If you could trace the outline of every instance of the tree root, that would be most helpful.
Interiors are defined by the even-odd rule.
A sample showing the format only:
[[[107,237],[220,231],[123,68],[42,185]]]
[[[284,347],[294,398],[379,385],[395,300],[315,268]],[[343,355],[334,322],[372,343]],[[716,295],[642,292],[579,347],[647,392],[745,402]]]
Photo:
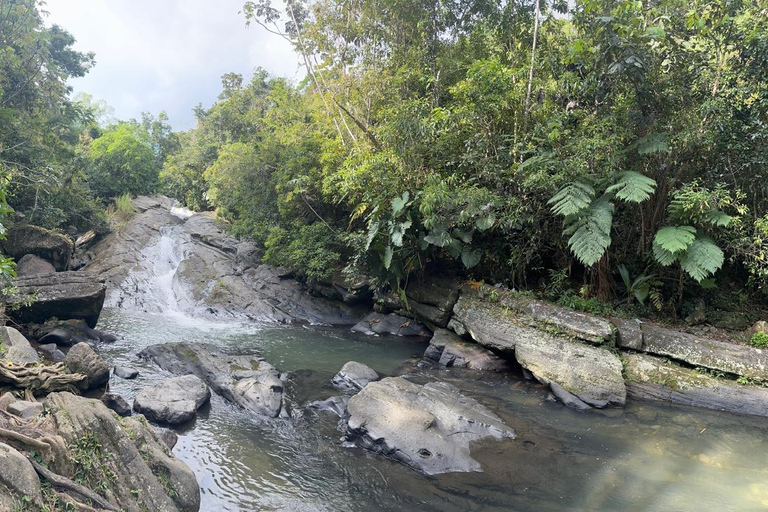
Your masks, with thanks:
[[[53,365],[15,365],[0,361],[0,383],[9,384],[17,388],[22,388],[30,390],[37,395],[60,391],[72,391],[76,389],[78,384],[86,379],[85,375],[70,372],[63,363],[57,363]]]
[[[116,507],[96,493],[85,487],[67,478],[53,472],[44,467],[32,458],[28,456],[27,458],[40,477],[46,479],[54,487],[75,493],[90,501],[101,509],[114,512],[119,512]]]
[[[44,450],[50,450],[51,446],[47,443],[38,440],[15,431],[2,428],[0,428],[0,438],[12,440],[39,451]]]

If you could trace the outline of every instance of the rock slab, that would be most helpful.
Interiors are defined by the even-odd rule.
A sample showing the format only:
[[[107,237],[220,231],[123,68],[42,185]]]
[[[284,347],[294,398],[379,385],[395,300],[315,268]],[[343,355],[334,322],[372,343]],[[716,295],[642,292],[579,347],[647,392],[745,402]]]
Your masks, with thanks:
[[[332,380],[333,385],[341,389],[356,390],[360,390],[369,383],[380,379],[377,372],[365,365],[354,361],[350,361],[345,364],[340,371],[336,374]]]
[[[106,289],[103,279],[92,273],[68,271],[15,278],[14,283],[21,295],[32,295],[35,299],[31,305],[22,307],[15,311],[9,312],[10,316],[20,323],[41,323],[53,317],[61,319],[84,319],[91,328],[96,326],[105,299]]]
[[[444,329],[437,329],[434,334],[424,354],[425,358],[433,360],[441,366],[446,367],[466,368],[481,371],[504,371],[510,368],[507,362],[489,350],[477,344],[464,340],[452,332]]]
[[[426,474],[453,472],[481,471],[481,465],[471,457],[470,443],[489,437],[499,439],[514,438],[514,431],[506,425],[492,412],[476,401],[461,394],[457,387],[441,382],[434,382],[421,386],[399,377],[390,377],[367,385],[349,400],[346,436],[348,441],[399,461]]]
[[[164,380],[154,387],[142,389],[136,396],[133,407],[134,411],[143,414],[151,421],[163,424],[175,425],[184,423],[194,418],[198,409],[210,399],[210,391],[205,383],[195,375],[185,375]]]

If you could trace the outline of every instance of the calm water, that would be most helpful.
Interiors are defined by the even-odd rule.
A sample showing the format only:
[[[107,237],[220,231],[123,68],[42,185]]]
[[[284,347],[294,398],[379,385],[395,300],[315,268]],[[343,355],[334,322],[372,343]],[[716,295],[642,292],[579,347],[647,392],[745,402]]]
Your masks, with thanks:
[[[273,364],[292,375],[288,389],[296,412],[292,420],[259,421],[216,396],[193,423],[178,431],[179,442],[173,451],[195,471],[202,489],[202,511],[288,510],[293,511],[557,511],[561,510],[630,511],[747,511],[768,509],[768,421],[683,408],[630,403],[624,411],[579,413],[547,401],[545,388],[500,375],[480,382],[473,375],[455,370],[413,370],[409,378],[422,383],[436,378],[450,381],[495,411],[517,432],[517,439],[477,444],[473,453],[485,468],[483,473],[424,476],[403,466],[359,449],[342,448],[335,415],[300,412],[307,402],[336,394],[326,383],[349,360],[360,361],[387,375],[414,368],[412,358],[424,352],[425,344],[394,338],[366,338],[338,330],[211,323],[205,320],[193,320],[178,314],[152,315],[105,308],[98,328],[120,335],[119,342],[101,347],[101,355],[113,363],[137,367],[142,373],[135,382],[113,378],[112,389],[130,400],[138,389],[168,376],[151,364],[137,359],[136,354],[150,344],[179,341],[205,341],[236,351],[257,351]]]

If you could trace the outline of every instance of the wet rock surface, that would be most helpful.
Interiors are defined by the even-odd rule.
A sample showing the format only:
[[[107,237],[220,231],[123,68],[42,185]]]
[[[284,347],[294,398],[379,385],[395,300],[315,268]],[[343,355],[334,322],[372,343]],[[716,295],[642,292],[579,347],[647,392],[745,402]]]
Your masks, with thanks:
[[[135,397],[133,407],[134,411],[143,414],[150,420],[158,423],[174,425],[186,423],[195,417],[197,410],[210,399],[210,391],[205,383],[199,378],[193,375],[185,375],[164,380],[155,386],[141,390]]]
[[[489,350],[475,343],[469,342],[450,331],[442,329],[437,329],[434,334],[427,349],[424,354],[425,358],[430,359],[445,367],[465,368],[482,371],[504,371],[510,369],[507,362]]]
[[[140,352],[139,356],[152,361],[165,370],[177,375],[194,374],[209,385],[213,391],[236,404],[259,415],[273,418],[285,413],[283,405],[283,382],[277,369],[258,356],[238,355],[230,355],[211,345],[199,343],[168,343],[149,347]]]
[[[514,439],[514,431],[503,423],[495,414],[474,399],[462,395],[457,387],[441,382],[433,382],[420,386],[399,377],[393,377],[370,383],[349,400],[346,438],[356,445],[392,458],[427,474],[454,472],[481,471],[481,465],[471,457],[470,443],[485,438]]]
[[[370,313],[362,320],[352,327],[352,331],[362,333],[368,335],[389,335],[409,337],[409,336],[420,337],[431,337],[431,331],[418,321],[392,313],[388,314]]]

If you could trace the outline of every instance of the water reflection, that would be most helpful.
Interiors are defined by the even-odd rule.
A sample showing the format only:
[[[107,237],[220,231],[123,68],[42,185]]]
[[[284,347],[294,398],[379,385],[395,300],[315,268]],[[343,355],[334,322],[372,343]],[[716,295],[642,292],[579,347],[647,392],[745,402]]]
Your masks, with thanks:
[[[368,452],[340,447],[337,418],[328,414],[296,413],[293,421],[260,421],[214,396],[209,410],[182,432],[175,453],[191,466],[201,483],[203,511],[291,510],[296,511],[383,511],[406,510],[445,511],[641,511],[764,510],[768,508],[767,421],[759,418],[748,418],[684,408],[630,402],[624,411],[579,413],[546,400],[546,388],[507,376],[486,377],[480,382],[474,375],[455,371],[418,370],[408,377],[418,382],[446,379],[493,410],[517,431],[517,440],[479,442],[472,453],[483,465],[484,473],[449,474],[427,477]],[[147,345],[169,341],[203,341],[239,351],[257,351],[282,370],[294,372],[288,388],[298,409],[311,400],[332,396],[333,390],[324,384],[347,360],[358,360],[390,375],[405,361],[424,350],[424,344],[390,338],[364,338],[336,330],[199,323],[105,309],[100,327],[123,336],[117,343],[102,348],[102,355],[114,363],[135,365],[142,373],[136,381],[113,380],[113,390],[131,399],[138,388],[168,376],[153,365],[136,359],[135,354]]]

